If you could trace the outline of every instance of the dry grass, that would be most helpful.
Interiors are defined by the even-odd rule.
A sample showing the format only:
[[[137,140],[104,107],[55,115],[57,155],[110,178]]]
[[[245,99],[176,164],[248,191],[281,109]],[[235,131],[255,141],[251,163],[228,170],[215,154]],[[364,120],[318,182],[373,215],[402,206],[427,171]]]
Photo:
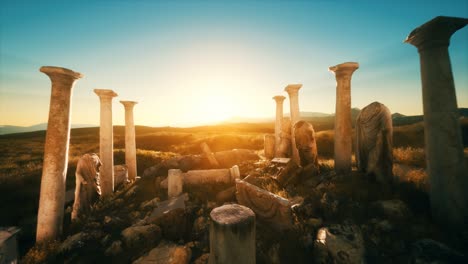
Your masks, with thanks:
[[[426,167],[425,153],[423,148],[401,147],[397,148],[394,148],[393,151],[394,162],[417,167],[424,168]]]

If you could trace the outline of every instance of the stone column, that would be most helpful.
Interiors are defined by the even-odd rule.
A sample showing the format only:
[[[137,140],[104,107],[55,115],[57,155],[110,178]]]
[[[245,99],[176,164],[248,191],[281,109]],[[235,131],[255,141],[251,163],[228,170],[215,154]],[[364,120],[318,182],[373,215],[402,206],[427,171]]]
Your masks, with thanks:
[[[282,121],[283,119],[283,102],[286,98],[283,96],[274,96],[273,99],[275,100],[276,104],[276,111],[275,132],[275,155],[276,157],[280,157],[281,155],[279,147],[281,142]]]
[[[425,147],[427,167],[430,183],[430,197],[432,213],[435,220],[441,224],[445,224],[450,228],[457,231],[464,228],[468,217],[468,172],[463,155],[463,147],[455,89],[448,49],[451,35],[468,24],[468,19],[439,16],[412,31],[405,41],[417,47],[420,59],[424,115]]]
[[[213,209],[210,214],[212,221],[210,227],[210,254],[208,264],[235,264],[239,263],[248,264],[252,264],[256,263],[255,241],[255,213],[247,207],[237,204],[229,204]]]
[[[127,166],[128,172],[128,177],[131,182],[135,181],[137,174],[136,150],[135,129],[133,114],[133,106],[138,102],[130,101],[119,101],[124,105],[125,111],[125,162]]]
[[[183,190],[183,186],[184,182],[182,172],[180,169],[169,169],[168,174],[168,198],[171,198],[179,196],[182,192]]]
[[[296,122],[300,120],[300,112],[299,107],[298,92],[299,90],[302,86],[302,84],[289,84],[285,89],[289,96],[290,106],[291,128],[291,135],[292,135],[294,135],[294,126]],[[291,137],[292,158],[295,163],[300,164],[300,160],[298,151],[295,143],[295,139],[294,136]]]
[[[83,75],[68,69],[56,67],[45,66],[40,68],[40,71],[48,75],[52,84],[48,123],[45,142],[43,169],[42,174],[37,226],[36,241],[40,242],[48,240],[58,239],[62,232],[63,216],[64,212],[65,190],[66,175],[68,162],[68,154],[70,134],[70,126],[71,104],[72,89],[76,80],[83,77]]]
[[[351,173],[352,143],[352,133],[351,110],[351,77],[355,70],[359,68],[359,64],[355,62],[346,62],[335,66],[329,67],[329,71],[334,72],[337,84],[336,91],[336,106],[334,132],[334,149],[335,171],[336,173],[341,175]]]
[[[275,136],[270,134],[266,134],[265,136],[264,134],[264,154],[267,159],[271,159],[274,158],[275,154]]]
[[[102,195],[104,197],[109,195],[113,193],[114,187],[114,175],[113,140],[112,110],[112,98],[118,96],[114,91],[105,89],[94,89],[94,92],[99,96],[100,100],[100,158],[102,163],[102,167],[100,169],[100,180]]]

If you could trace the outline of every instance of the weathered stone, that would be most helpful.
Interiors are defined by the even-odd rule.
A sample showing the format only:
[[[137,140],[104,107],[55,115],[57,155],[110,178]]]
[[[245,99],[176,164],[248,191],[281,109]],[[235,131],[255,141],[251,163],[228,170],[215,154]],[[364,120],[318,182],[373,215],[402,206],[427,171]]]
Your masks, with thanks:
[[[291,146],[291,124],[290,119],[286,118],[283,118],[282,127],[280,135],[280,144],[278,149],[278,153],[279,157],[291,157],[291,151],[292,153]]]
[[[210,214],[212,220],[210,228],[210,251],[209,264],[216,264],[221,263],[226,264],[249,263],[256,263],[255,238],[255,213],[250,209],[241,205],[235,204],[230,204],[213,209]]]
[[[291,159],[289,158],[277,158],[279,157],[272,159],[271,162],[274,163],[285,165],[289,164],[291,161]]]
[[[45,141],[43,167],[42,172],[41,185],[37,223],[36,238],[37,242],[49,240],[58,239],[62,233],[65,195],[65,186],[67,167],[70,132],[71,101],[72,89],[77,79],[82,78],[83,75],[68,69],[56,67],[45,66],[40,68],[40,71],[48,75],[52,84],[48,123]]]
[[[154,248],[146,254],[140,257],[140,258],[133,262],[133,264],[151,264],[155,263],[160,264],[188,264],[191,258],[191,251],[188,247],[184,246],[180,246],[168,241],[162,241],[158,246]]]
[[[336,110],[335,115],[334,140],[335,172],[340,175],[351,173],[352,140],[351,105],[351,77],[355,70],[359,69],[359,64],[355,62],[348,62],[329,67],[329,70],[335,74],[337,84],[336,91]]]
[[[78,160],[77,167],[75,174],[75,197],[73,206],[73,210],[71,216],[72,221],[73,221],[79,218],[81,214],[90,212],[92,206],[99,198],[101,194],[100,184],[100,180],[99,171],[102,163],[99,158],[96,154],[92,153],[93,154],[85,154]]]
[[[460,229],[465,228],[468,216],[468,170],[463,151],[463,146],[455,88],[448,48],[451,36],[458,30],[468,25],[468,19],[460,18],[439,16],[412,31],[405,41],[417,47],[420,58],[424,115],[424,123],[425,147],[427,166],[430,182],[430,198],[432,215],[437,222],[456,232]]]
[[[125,111],[125,163],[128,169],[128,180],[135,181],[137,174],[136,149],[135,128],[134,122],[133,111],[134,106],[138,102],[130,101],[119,101],[124,105]]]
[[[236,187],[237,191],[236,196],[239,203],[252,209],[255,213],[258,219],[272,224],[275,227],[279,229],[286,229],[292,227],[292,212],[290,206],[290,202],[286,199],[276,195],[242,180],[236,180]]]
[[[411,212],[407,206],[403,201],[394,199],[396,200],[389,200],[377,201],[372,204],[372,208],[375,210],[378,215],[389,218],[389,219],[398,220],[404,220],[408,219],[411,215]]]
[[[17,235],[21,229],[14,227],[0,227],[0,263],[17,263],[19,258],[18,249],[18,242]]]
[[[386,106],[378,102],[374,102],[363,108],[359,114],[356,121],[356,158],[358,169],[369,174],[375,175],[378,182],[383,183],[391,183],[393,178],[392,170],[393,166],[393,130],[391,113]]]
[[[227,202],[235,200],[236,187],[234,186],[230,187],[229,188],[219,192],[216,196],[216,200],[218,204],[223,204]]]
[[[206,217],[202,216],[198,216],[200,217],[196,218],[193,224],[192,231],[193,237],[197,238],[199,237],[207,231],[208,227],[209,221]]]
[[[294,124],[300,120],[299,99],[298,98],[298,92],[301,87],[302,87],[302,84],[291,84],[286,87],[285,90],[288,94],[289,96],[290,108],[291,124],[290,122],[291,128],[291,135],[295,135],[294,130]],[[295,138],[296,137],[292,136],[291,139],[292,158],[295,163],[300,164],[300,159],[299,154],[296,147]]]
[[[185,199],[186,201],[188,195],[184,194],[177,197],[175,197],[165,201],[152,203],[154,204],[155,208],[151,214],[148,219],[148,221],[152,221],[156,220],[171,211],[177,209],[181,209],[185,210]]]
[[[416,241],[412,244],[411,249],[411,254],[410,259],[408,263],[428,264],[432,264],[436,263],[438,264],[460,263],[467,263],[468,258],[461,253],[437,241],[429,239],[424,239]]]
[[[273,135],[268,134],[264,135],[264,152],[265,158],[270,159],[274,158],[276,150],[275,145],[275,136]]]
[[[121,253],[123,252],[122,247],[122,242],[120,240],[116,240],[118,241],[114,241],[105,251],[104,254],[107,256],[116,256]]]
[[[236,165],[229,169],[222,169],[200,170],[190,170],[183,174],[183,183],[189,185],[203,185],[211,183],[226,183],[224,184],[234,183],[236,179],[240,179],[240,174],[239,167]]]
[[[106,89],[94,89],[94,92],[99,96],[100,102],[100,156],[102,163],[102,167],[100,171],[101,186],[102,192],[102,197],[108,196],[112,194],[114,190],[114,172],[113,168],[114,164],[113,143],[113,136],[112,113],[112,98],[118,96],[114,91]]]
[[[214,155],[214,154],[209,147],[206,142],[202,142],[200,145],[203,155],[209,162],[212,168],[219,168],[220,166],[217,160]]]
[[[281,139],[281,135],[283,116],[283,103],[286,97],[282,96],[274,96],[273,99],[275,100],[276,106],[275,127],[275,157],[281,157],[280,145]]]
[[[59,252],[62,253],[66,254],[67,252],[71,252],[84,247],[85,245],[91,241],[99,240],[103,238],[103,233],[95,230],[92,233],[82,232],[73,235],[66,238],[62,243],[59,248]]]
[[[168,179],[167,177],[168,183],[168,198],[178,197],[182,192],[183,190],[183,180],[182,171],[178,169],[170,169],[168,172]]]
[[[148,222],[154,223],[161,227],[163,236],[168,239],[175,240],[182,239],[185,235],[191,224],[188,221],[188,216],[186,212],[185,200],[188,199],[186,194],[158,203],[157,206],[151,214],[147,219],[147,223]]]
[[[137,248],[142,247],[149,244],[156,244],[161,238],[161,228],[153,223],[148,225],[138,226],[132,226],[125,229],[121,232],[122,240],[126,247],[131,248]]]
[[[114,168],[114,186],[117,187],[123,184],[130,182],[129,179],[128,169],[126,165],[115,165]]]
[[[365,262],[364,255],[365,257],[365,248],[362,233],[359,227],[355,225],[345,224],[335,224],[337,225],[332,225],[327,228],[320,228],[317,234],[317,242],[326,246],[329,254],[332,258],[334,263],[360,264]]]
[[[299,165],[294,162],[290,162],[286,164],[286,166],[279,168],[279,170],[276,176],[276,179],[281,186],[288,186],[288,185],[296,183],[297,180],[299,175],[302,171],[302,170],[299,166]]]
[[[316,174],[320,173],[319,172],[318,162],[317,145],[316,147],[315,133],[312,124],[302,120],[297,122],[294,126],[296,147],[298,150],[300,158],[300,165],[304,167],[312,164],[316,169]]]

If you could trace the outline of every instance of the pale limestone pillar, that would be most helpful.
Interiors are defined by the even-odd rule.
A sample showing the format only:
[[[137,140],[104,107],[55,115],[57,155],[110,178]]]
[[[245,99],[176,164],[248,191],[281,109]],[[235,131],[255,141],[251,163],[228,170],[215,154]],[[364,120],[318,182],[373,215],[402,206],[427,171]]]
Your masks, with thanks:
[[[70,134],[70,126],[71,104],[72,89],[76,80],[83,77],[83,75],[68,69],[56,67],[45,66],[40,68],[40,71],[48,75],[52,83],[48,123],[45,142],[43,169],[42,174],[37,226],[36,241],[40,242],[48,240],[58,239],[62,232],[63,216],[64,212],[65,190],[66,175],[68,162],[68,154]]]
[[[135,181],[137,174],[136,148],[135,129],[133,114],[133,110],[134,106],[138,102],[130,101],[119,101],[124,105],[125,111],[125,162],[127,166],[128,172],[128,177],[131,182]]]
[[[291,135],[294,135],[294,126],[296,122],[300,120],[300,114],[299,105],[298,92],[299,90],[302,86],[302,84],[289,84],[285,89],[289,96],[290,106],[291,128]],[[294,136],[292,136],[291,139],[292,158],[295,163],[296,161],[296,164],[300,164],[300,159],[298,151],[296,145]]]
[[[283,103],[286,97],[282,96],[274,96],[273,99],[275,100],[276,104],[276,109],[275,130],[275,154],[276,158],[281,156],[280,150],[281,136],[282,127],[283,113]]]
[[[275,154],[275,135],[267,134],[265,135],[264,136],[264,154],[267,159],[271,159],[274,158]]]
[[[346,62],[335,66],[329,67],[329,71],[334,72],[337,84],[336,91],[336,108],[335,115],[334,138],[334,148],[335,170],[336,173],[341,175],[351,173],[352,142],[352,133],[351,110],[351,77],[354,71],[359,68],[359,64],[355,62]]]
[[[102,164],[100,171],[100,182],[101,186],[102,196],[103,197],[107,196],[113,193],[114,187],[114,175],[113,140],[112,110],[112,98],[118,96],[114,91],[105,89],[94,89],[94,92],[99,96],[100,100],[100,157]]]
[[[182,195],[184,181],[183,178],[182,171],[179,169],[170,169],[168,172],[168,198],[178,197],[181,193]]]
[[[229,204],[213,209],[210,214],[211,219],[210,232],[210,252],[208,264],[236,264],[240,263],[247,264],[252,264],[256,263],[256,259],[255,238],[256,234],[255,225],[255,214],[250,208],[237,204]]]
[[[463,155],[463,147],[455,89],[448,49],[450,39],[453,33],[462,28],[468,23],[468,19],[449,17],[437,17],[412,31],[405,41],[417,47],[420,59],[424,115],[425,152],[430,183],[430,197],[432,213],[435,220],[458,232],[466,226],[466,219],[468,219],[468,172]]]

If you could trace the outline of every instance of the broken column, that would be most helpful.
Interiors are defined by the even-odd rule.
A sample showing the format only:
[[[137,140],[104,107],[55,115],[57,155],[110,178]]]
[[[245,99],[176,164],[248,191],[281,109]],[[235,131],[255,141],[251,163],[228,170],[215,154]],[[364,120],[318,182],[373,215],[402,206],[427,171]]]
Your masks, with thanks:
[[[366,174],[373,175],[379,183],[386,184],[390,184],[393,179],[393,133],[392,118],[390,110],[384,105],[378,102],[373,102],[361,110],[356,120],[355,131],[356,129],[356,160],[358,169]]]
[[[103,165],[100,171],[101,188],[103,197],[107,196],[113,193],[114,187],[114,173],[113,142],[112,108],[112,98],[118,96],[114,91],[106,89],[94,89],[94,92],[99,96],[100,100],[100,157]]]
[[[294,127],[295,123],[300,120],[300,113],[299,106],[298,93],[299,89],[302,87],[302,84],[289,84],[285,89],[289,96],[290,106],[291,128],[291,135],[295,135],[294,134]],[[296,147],[295,140],[294,136],[292,136],[291,139],[292,158],[295,163],[300,164],[300,161],[299,154]]]
[[[305,121],[301,120],[295,124],[295,136],[296,147],[298,150],[300,158],[300,164],[303,168],[309,166],[309,171],[311,172],[311,176],[316,175],[319,173],[318,155],[313,125]]]
[[[220,166],[214,154],[211,150],[206,142],[202,142],[200,145],[203,155],[205,156],[210,164],[211,167],[216,168],[220,167]]]
[[[289,229],[292,225],[292,213],[289,200],[281,197],[242,180],[236,180],[236,197],[239,203],[252,209],[260,220],[270,223],[274,227],[280,230]]]
[[[276,109],[275,130],[275,155],[276,157],[280,157],[281,153],[280,151],[281,135],[283,116],[283,103],[286,97],[282,96],[274,96],[273,99],[275,100],[276,104]]]
[[[355,62],[346,62],[335,66],[329,67],[329,71],[334,72],[337,84],[336,91],[336,108],[335,115],[334,138],[334,148],[335,170],[336,173],[341,175],[351,173],[352,142],[352,133],[351,110],[351,78],[354,71],[359,68],[359,64]]]
[[[179,169],[170,169],[168,172],[168,197],[171,198],[179,196],[182,193],[183,189],[183,178],[182,171]]]
[[[275,137],[274,135],[266,134],[268,135],[264,135],[264,154],[267,159],[271,159],[274,158],[275,154]]]
[[[50,104],[48,122],[45,143],[44,155],[37,225],[36,242],[48,240],[58,239],[62,232],[65,196],[65,186],[68,161],[68,154],[70,134],[71,99],[73,86],[77,79],[82,78],[82,74],[68,69],[57,67],[44,66],[40,68],[40,71],[48,75],[52,83]]]
[[[286,118],[283,118],[282,125],[282,127],[280,137],[280,144],[278,150],[279,154],[278,157],[291,157],[291,140],[292,142],[291,135],[291,124],[290,119]]]
[[[227,169],[222,169],[200,170],[190,170],[183,174],[183,182],[185,186],[185,184],[192,185],[202,185],[210,183],[234,183],[236,179],[240,179],[240,174],[239,167],[236,165],[231,168]]]
[[[136,151],[135,127],[134,123],[133,112],[133,106],[138,102],[130,101],[119,101],[124,105],[125,111],[125,162],[127,166],[128,172],[128,177],[131,182],[135,181],[137,174]]]
[[[210,227],[210,252],[208,264],[219,264],[256,263],[255,235],[255,215],[252,210],[244,206],[236,204],[229,204],[213,209],[210,214],[212,220]]]
[[[468,19],[460,18],[439,16],[412,31],[405,41],[417,47],[420,59],[424,115],[424,125],[427,167],[430,183],[430,197],[432,213],[435,220],[455,230],[464,229],[468,215],[468,170],[466,166],[463,151],[463,147],[455,89],[448,48],[452,34],[468,24]]]

